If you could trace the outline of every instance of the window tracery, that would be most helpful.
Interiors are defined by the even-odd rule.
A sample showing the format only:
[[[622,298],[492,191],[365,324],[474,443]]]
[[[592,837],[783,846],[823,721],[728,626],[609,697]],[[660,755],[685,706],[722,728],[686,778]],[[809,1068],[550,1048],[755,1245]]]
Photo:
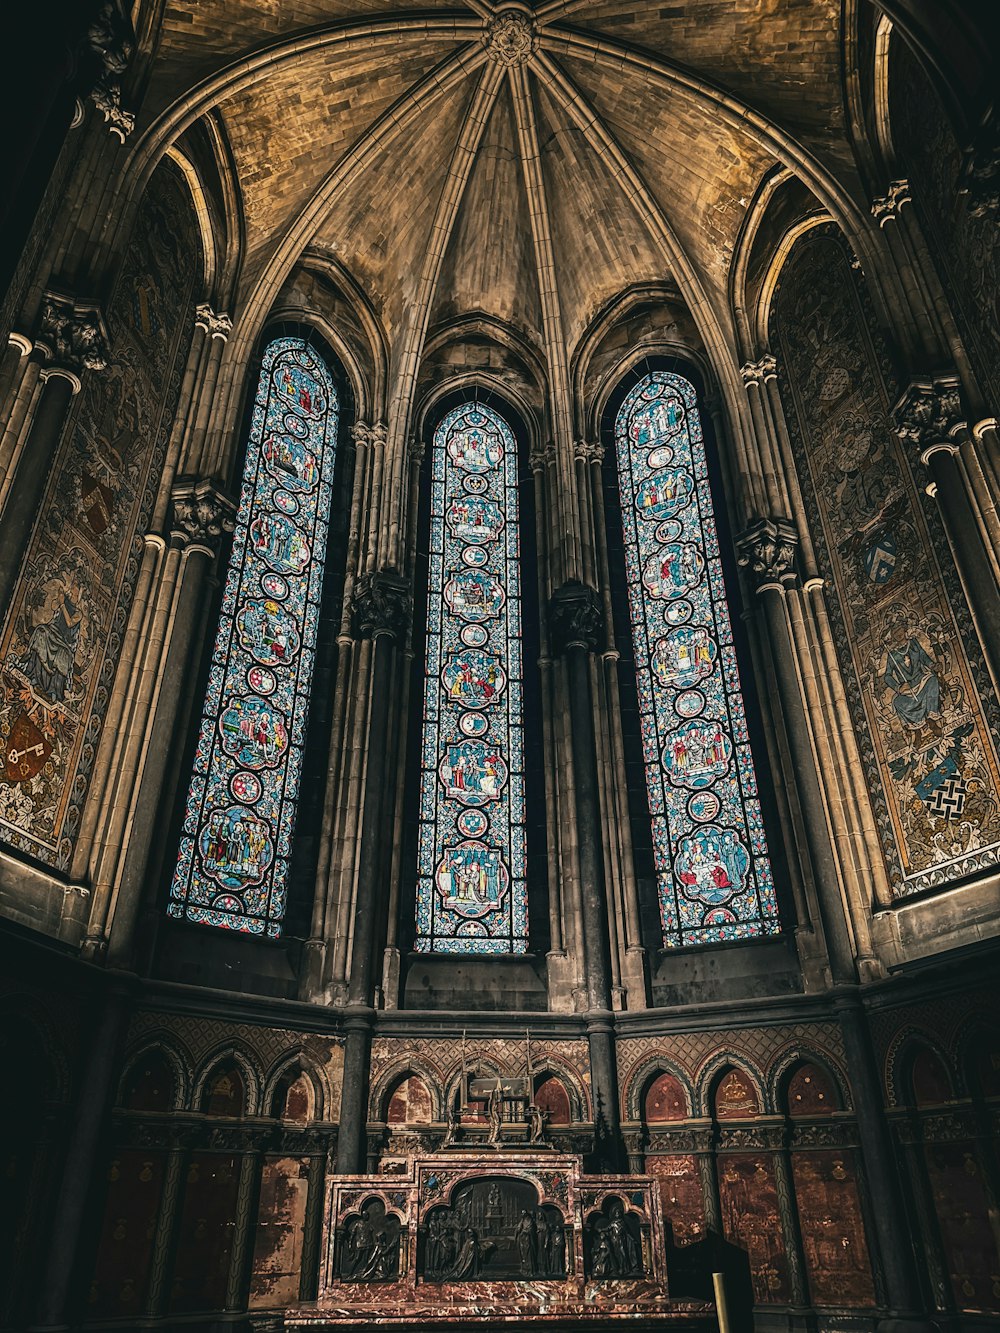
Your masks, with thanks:
[[[527,926],[521,618],[516,440],[507,422],[493,409],[477,402],[449,410],[434,434],[431,461],[431,502],[426,654],[419,816],[416,949],[424,953],[524,953],[527,948]]]
[[[277,938],[281,932],[318,627],[336,448],[339,402],[330,370],[301,337],[274,339],[265,349],[253,414],[234,537],[167,914],[199,923]]]
[[[727,605],[695,387],[680,375],[655,370],[629,390],[615,419],[615,437],[643,750],[664,941],[668,948],[715,943],[777,933],[780,928]]]

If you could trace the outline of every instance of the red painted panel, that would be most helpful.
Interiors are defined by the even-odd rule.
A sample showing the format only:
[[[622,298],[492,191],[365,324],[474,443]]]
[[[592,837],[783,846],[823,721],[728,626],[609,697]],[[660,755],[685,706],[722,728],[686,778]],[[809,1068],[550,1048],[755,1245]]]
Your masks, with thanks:
[[[388,1124],[402,1124],[429,1123],[432,1119],[432,1108],[430,1092],[424,1080],[419,1075],[410,1075],[393,1093],[388,1107],[387,1120]]]
[[[791,1298],[788,1267],[778,1209],[777,1193],[772,1161],[769,1155],[724,1154],[717,1158],[724,1233],[727,1238],[745,1248],[749,1254],[755,1301],[759,1304],[785,1304]]]
[[[311,1111],[312,1090],[305,1074],[301,1074],[285,1089],[279,1114],[282,1120],[303,1124],[308,1123]]]
[[[792,1171],[811,1298],[815,1305],[869,1307],[875,1303],[869,1254],[858,1190],[855,1158],[851,1150],[792,1153]]]
[[[732,1069],[723,1077],[715,1093],[715,1112],[719,1120],[746,1118],[755,1116],[760,1113],[759,1099],[756,1091],[747,1075],[741,1071]]]
[[[664,1216],[673,1228],[675,1243],[682,1244],[704,1238],[706,1224],[703,1192],[696,1157],[692,1155],[648,1155],[645,1164],[646,1173],[658,1177]]]
[[[151,1258],[155,1224],[162,1191],[164,1156],[161,1152],[124,1149],[114,1157],[108,1172],[108,1188],[97,1256],[89,1296],[90,1317],[119,1317],[139,1314],[141,1310]]]
[[[206,1114],[223,1117],[241,1117],[245,1113],[246,1101],[246,1091],[244,1077],[237,1065],[227,1065],[210,1076],[204,1090],[201,1109]]]
[[[232,1241],[238,1183],[238,1157],[201,1152],[192,1154],[187,1174],[171,1292],[170,1307],[172,1313],[215,1310],[221,1309],[224,1304]]]
[[[552,1076],[545,1079],[535,1090],[535,1104],[541,1109],[549,1113],[549,1124],[567,1125],[571,1123],[571,1115],[569,1097],[566,1088],[558,1078]]]
[[[679,1079],[669,1073],[663,1073],[657,1077],[648,1090],[645,1100],[645,1120],[649,1123],[655,1123],[682,1120],[688,1116],[688,1109],[684,1091]]]
[[[264,1160],[253,1262],[249,1304],[251,1308],[280,1307],[298,1300],[302,1259],[302,1249],[308,1188],[308,1164],[306,1159],[270,1156]]]
[[[797,1070],[789,1082],[788,1091],[788,1112],[793,1117],[804,1116],[811,1117],[830,1114],[837,1109],[836,1094],[826,1073],[814,1065],[808,1064]]]
[[[956,1304],[960,1310],[1000,1313],[1000,1256],[996,1239],[990,1225],[980,1163],[973,1142],[924,1145],[930,1183]]]

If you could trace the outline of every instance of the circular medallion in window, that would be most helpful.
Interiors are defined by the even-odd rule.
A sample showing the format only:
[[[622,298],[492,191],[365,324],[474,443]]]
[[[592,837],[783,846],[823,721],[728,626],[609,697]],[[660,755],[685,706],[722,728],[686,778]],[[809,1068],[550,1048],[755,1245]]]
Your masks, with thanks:
[[[267,696],[274,692],[277,686],[277,679],[273,672],[265,667],[253,665],[247,673],[247,681],[251,690],[260,695]]]
[[[698,823],[705,823],[715,819],[721,807],[721,803],[716,793],[709,791],[697,793],[691,796],[687,803],[687,811],[691,819]]]
[[[480,713],[463,713],[459,719],[459,728],[465,736],[478,737],[485,735],[489,728],[489,720]]]
[[[477,810],[465,810],[459,816],[456,822],[459,831],[463,836],[471,838],[481,838],[486,832],[489,826],[488,816],[484,812]]]
[[[472,624],[464,626],[460,634],[461,641],[466,645],[472,647],[482,647],[487,641],[489,636],[486,628],[480,625]]]
[[[261,578],[261,587],[266,595],[277,600],[282,600],[287,597],[289,589],[286,580],[278,574],[268,573]]]
[[[255,803],[260,797],[262,793],[262,784],[260,780],[255,774],[241,770],[233,774],[229,785],[231,794],[236,800],[251,804]]]
[[[682,530],[682,525],[677,519],[668,519],[657,525],[654,534],[656,540],[661,543],[666,543],[674,541],[681,536]]]
[[[679,716],[686,718],[696,717],[703,711],[706,702],[704,694],[698,690],[688,690],[678,695],[674,701],[674,709]]]
[[[485,492],[488,488],[489,483],[486,477],[479,475],[468,475],[463,480],[463,488],[468,494],[479,495]]]
[[[462,559],[465,564],[473,568],[480,568],[486,565],[489,559],[489,555],[487,551],[480,547],[465,547],[462,552]]]
[[[664,612],[664,618],[669,625],[678,625],[686,623],[691,617],[693,613],[693,606],[689,600],[682,598],[669,603]]]
[[[294,515],[298,512],[299,506],[298,500],[291,494],[283,489],[275,490],[272,498],[275,506],[283,513],[287,515]]]

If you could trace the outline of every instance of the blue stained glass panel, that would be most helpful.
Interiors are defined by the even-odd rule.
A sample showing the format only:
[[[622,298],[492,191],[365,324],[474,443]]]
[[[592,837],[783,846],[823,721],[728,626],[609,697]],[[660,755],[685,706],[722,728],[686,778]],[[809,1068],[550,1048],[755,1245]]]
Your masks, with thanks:
[[[273,937],[281,933],[318,625],[337,438],[338,399],[330,371],[301,338],[282,337],[271,342],[265,352],[256,395],[233,542],[168,911],[193,922]]]
[[[431,509],[416,921],[416,949],[423,952],[477,954],[524,953],[527,948],[521,671],[521,607],[518,576],[517,444],[507,423],[487,405],[467,404],[448,412],[435,432],[431,460]]]
[[[664,938],[668,947],[700,945],[774,934],[780,930],[772,873],[766,845],[728,611],[695,388],[680,375],[657,371],[643,378],[627,395],[615,420],[615,435],[642,738]]]

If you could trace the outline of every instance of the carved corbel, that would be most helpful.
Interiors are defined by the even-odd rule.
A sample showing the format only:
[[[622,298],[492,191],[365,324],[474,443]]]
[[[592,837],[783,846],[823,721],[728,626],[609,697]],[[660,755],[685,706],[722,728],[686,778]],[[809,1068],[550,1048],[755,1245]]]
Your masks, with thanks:
[[[88,29],[86,43],[98,62],[101,72],[90,95],[91,99],[102,114],[111,132],[124,143],[135,124],[134,114],[121,106],[121,82],[134,52],[135,38],[130,18],[116,5],[109,0],[101,8]]]
[[[880,227],[884,227],[890,220],[897,220],[902,207],[912,201],[909,182],[903,178],[890,182],[886,195],[873,198],[870,211]]]
[[[786,518],[755,518],[736,540],[738,560],[740,566],[748,569],[757,592],[776,587],[782,588],[795,582],[794,564],[799,538],[794,524]]]

